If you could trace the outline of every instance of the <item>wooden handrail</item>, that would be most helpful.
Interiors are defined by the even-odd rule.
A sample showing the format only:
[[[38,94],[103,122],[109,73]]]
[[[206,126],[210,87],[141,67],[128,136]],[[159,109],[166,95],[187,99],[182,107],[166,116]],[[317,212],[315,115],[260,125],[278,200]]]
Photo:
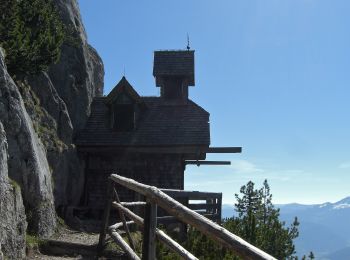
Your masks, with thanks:
[[[245,259],[275,259],[275,258],[256,247],[250,244],[241,238],[229,232],[229,231],[192,210],[186,207],[163,192],[159,189],[155,187],[136,182],[136,181],[113,173],[110,177],[112,181],[139,193],[145,196],[149,200],[162,208],[169,213],[185,223],[193,226],[206,235]],[[113,206],[118,208],[123,211],[125,210],[118,207],[125,208],[119,204],[118,206],[113,203]],[[99,241],[104,241],[104,238]],[[133,213],[129,210],[132,214],[137,215]]]
[[[192,260],[198,259],[176,242],[173,240],[167,235],[162,231],[158,229],[156,229],[156,235],[158,239],[162,242],[171,250],[179,254],[182,258]],[[127,208],[118,203],[114,202],[113,201],[112,206],[120,211],[123,211],[129,218],[133,220],[133,222],[127,222],[127,224],[135,223],[141,227],[143,228],[144,226],[144,220],[140,217]],[[115,224],[109,227],[109,233],[110,233],[123,225],[123,222]],[[126,248],[125,248],[125,250],[130,250]]]
[[[156,187],[143,184],[136,181],[113,173],[109,178],[111,181],[119,184],[146,197],[147,203],[136,203],[135,206],[144,205],[150,209],[155,206],[159,206],[168,213],[181,221],[194,227],[219,243],[245,259],[249,259],[274,260],[275,258],[258,248],[250,244],[241,238],[233,234],[224,228],[196,212],[183,205],[165,193],[177,193],[173,190],[166,190],[162,191]],[[185,259],[198,259],[180,245],[174,241],[163,232],[156,228],[157,218],[153,210],[147,215],[145,220],[131,211],[125,206],[130,206],[134,203],[128,203],[120,202],[118,196],[115,202],[110,195],[105,213],[103,229],[101,231],[99,248],[102,248],[104,244],[106,231],[107,229],[112,238],[119,243],[132,259],[139,259],[130,246],[125,243],[117,231],[117,227],[121,227],[121,223],[108,227],[109,211],[111,206],[119,210],[122,221],[122,225],[126,228],[126,232],[129,233],[127,226],[132,222],[125,222],[124,214],[134,221],[133,223],[144,227],[147,236],[151,238],[155,236],[161,241],[170,249],[177,253]],[[143,248],[143,255],[142,259],[154,259],[154,246],[148,248]],[[218,198],[221,205],[221,194]],[[110,188],[107,190],[111,191],[114,190]]]

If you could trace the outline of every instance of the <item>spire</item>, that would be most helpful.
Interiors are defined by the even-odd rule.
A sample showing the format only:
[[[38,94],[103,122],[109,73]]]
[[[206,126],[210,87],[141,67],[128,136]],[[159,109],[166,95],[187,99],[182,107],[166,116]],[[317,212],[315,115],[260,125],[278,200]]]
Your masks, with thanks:
[[[187,32],[187,48],[186,46],[187,50],[190,50],[190,44],[189,35]]]

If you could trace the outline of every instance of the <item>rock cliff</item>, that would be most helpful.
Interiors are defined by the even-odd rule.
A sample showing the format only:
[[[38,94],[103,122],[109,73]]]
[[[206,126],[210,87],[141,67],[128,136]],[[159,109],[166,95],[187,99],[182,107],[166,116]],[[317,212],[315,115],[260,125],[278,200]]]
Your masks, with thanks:
[[[26,209],[26,214],[29,225],[32,231],[43,237],[49,236],[53,233],[56,226],[56,222],[51,175],[44,148],[34,129],[33,124],[25,108],[24,103],[17,86],[7,72],[2,54],[0,57],[0,119],[5,129],[8,145],[8,176],[20,185]]]
[[[2,252],[7,256],[13,251],[17,260],[24,254],[24,236],[26,232],[31,232],[41,237],[49,237],[55,230],[57,225],[56,216],[56,210],[64,217],[64,209],[69,205],[77,205],[81,198],[84,181],[83,171],[84,167],[78,157],[74,143],[74,134],[83,127],[90,112],[90,105],[94,97],[103,94],[103,79],[104,73],[102,61],[95,50],[88,43],[76,0],[54,0],[66,29],[66,39],[63,45],[60,61],[50,67],[48,71],[34,76],[24,76],[14,79],[8,74],[4,60],[4,53],[0,50],[0,182],[0,195],[2,199],[0,205],[0,243]],[[17,227],[10,227],[9,223],[18,223]]]
[[[19,259],[24,257],[25,251],[25,234],[27,223],[26,224],[25,212],[22,200],[20,188],[13,180],[11,181],[8,177],[8,167],[7,163],[8,153],[8,148],[5,131],[1,122],[0,123],[0,199],[0,260],[3,253],[9,259]]]

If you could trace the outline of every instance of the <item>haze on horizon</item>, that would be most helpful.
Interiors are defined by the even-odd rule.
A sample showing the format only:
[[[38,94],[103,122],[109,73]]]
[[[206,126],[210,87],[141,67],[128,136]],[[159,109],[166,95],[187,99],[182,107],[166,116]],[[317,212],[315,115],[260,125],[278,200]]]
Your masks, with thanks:
[[[251,179],[259,188],[265,178],[269,182],[275,203],[286,203],[295,202],[308,204],[313,203],[334,202],[350,195],[349,189],[350,177],[350,101],[350,50],[349,17],[350,2],[344,0],[333,2],[323,0],[251,1],[187,1],[183,0],[174,2],[158,0],[152,1],[80,1],[79,4],[90,44],[96,49],[103,59],[105,67],[105,91],[107,95],[124,74],[140,95],[159,95],[152,74],[153,51],[160,49],[184,49],[187,43],[186,34],[190,34],[190,45],[195,51],[196,66],[195,70],[196,86],[190,89],[190,98],[200,105],[210,113],[211,137],[211,146],[243,146],[243,154],[207,156],[209,160],[232,160],[232,166],[187,166],[185,177],[185,190],[222,191],[224,195],[223,203],[233,203],[235,193]]]

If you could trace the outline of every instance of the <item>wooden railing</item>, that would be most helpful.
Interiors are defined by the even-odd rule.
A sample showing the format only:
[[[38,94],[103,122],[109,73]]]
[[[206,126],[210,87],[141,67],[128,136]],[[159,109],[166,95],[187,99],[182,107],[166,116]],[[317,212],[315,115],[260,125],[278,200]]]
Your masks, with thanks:
[[[202,215],[211,220],[220,224],[221,222],[222,198],[222,193],[207,192],[191,191],[178,190],[170,189],[161,189],[165,194],[178,201],[185,206],[194,211]],[[162,217],[157,218],[158,223],[169,223],[173,219],[177,220],[175,217],[166,216]]]
[[[143,238],[142,259],[152,260],[156,259],[155,244],[156,238],[171,250],[184,259],[198,259],[165,233],[157,228],[157,207],[161,208],[179,220],[194,227],[223,246],[245,259],[276,259],[245,241],[241,238],[229,232],[229,231],[193,210],[183,205],[165,193],[172,193],[166,190],[162,191],[155,187],[139,183],[131,179],[114,174],[109,177],[111,181],[107,191],[109,195],[108,202],[105,210],[103,226],[101,230],[99,241],[99,249],[102,250],[105,245],[105,240],[107,232],[116,243],[126,252],[130,259],[141,259],[135,252],[135,246],[129,231],[129,225],[134,224],[140,226],[143,230]],[[115,182],[145,197],[146,202],[139,201],[137,202],[121,202],[114,187]],[[108,227],[111,207],[118,210],[121,222]],[[142,218],[127,208],[142,205],[145,207],[144,214],[144,218]],[[123,227],[127,235],[129,243],[125,242],[117,230]],[[126,221],[126,216],[132,221]]]

